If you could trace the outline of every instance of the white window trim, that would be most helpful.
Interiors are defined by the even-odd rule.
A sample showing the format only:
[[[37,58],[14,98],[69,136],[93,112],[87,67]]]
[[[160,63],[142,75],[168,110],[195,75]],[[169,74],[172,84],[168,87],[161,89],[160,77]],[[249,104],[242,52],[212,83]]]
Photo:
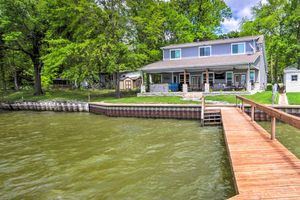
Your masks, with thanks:
[[[215,73],[213,72],[208,72],[208,74],[214,74],[213,75],[213,83],[215,83]],[[203,72],[202,75],[201,80],[202,78],[201,82],[203,85],[204,81],[204,74],[206,74],[206,72]],[[210,75],[208,75],[208,76],[209,76]]]
[[[232,78],[231,76],[232,79],[231,82],[232,80],[232,84],[234,84],[234,75],[233,71],[226,71],[225,75],[226,85],[227,83],[227,73],[231,73],[232,74]]]
[[[246,52],[246,42],[242,42],[240,43],[231,43],[231,55],[239,55],[247,53]],[[238,44],[243,44],[244,46],[244,52],[240,53],[234,53],[232,52],[233,48],[232,49],[233,45],[240,45]]]
[[[200,46],[198,49],[198,57],[208,57],[212,56],[212,46]],[[203,48],[208,48],[206,47],[210,48],[210,55],[208,56],[200,56],[200,49]]]
[[[181,54],[182,54],[182,50],[180,49],[170,49],[169,52],[170,60],[177,60],[181,59],[182,55]],[[176,51],[177,50],[181,51],[180,52],[180,57],[178,58],[171,58],[171,51]]]

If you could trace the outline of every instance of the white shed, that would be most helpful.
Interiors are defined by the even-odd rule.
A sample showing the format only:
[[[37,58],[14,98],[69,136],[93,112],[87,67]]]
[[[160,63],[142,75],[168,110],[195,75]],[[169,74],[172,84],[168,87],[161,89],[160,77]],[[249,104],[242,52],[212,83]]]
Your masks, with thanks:
[[[284,83],[286,90],[286,92],[300,92],[300,69],[297,69],[297,64],[293,64],[295,65],[290,66],[285,69],[284,70]]]

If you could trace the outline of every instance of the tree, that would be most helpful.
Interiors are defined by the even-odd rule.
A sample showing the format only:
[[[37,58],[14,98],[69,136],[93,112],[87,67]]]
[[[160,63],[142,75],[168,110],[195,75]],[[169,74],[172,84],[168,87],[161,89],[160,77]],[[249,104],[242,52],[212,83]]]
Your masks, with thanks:
[[[299,36],[300,28],[299,5],[298,0],[270,0],[265,4],[259,4],[252,9],[254,16],[254,20],[245,20],[242,25],[241,35],[254,35],[263,34],[266,39],[267,55],[270,73],[271,78],[272,82],[277,82],[283,73],[283,69],[288,66],[296,62],[300,62],[299,59],[300,40]]]
[[[46,3],[45,1],[33,0],[0,0],[1,12],[1,25],[4,31],[3,36],[5,43],[5,48],[20,51],[26,55],[31,59],[33,65],[34,71],[34,83],[35,95],[39,95],[43,94],[41,82],[41,72],[43,65],[41,58],[43,51],[44,39],[48,24],[44,11]]]

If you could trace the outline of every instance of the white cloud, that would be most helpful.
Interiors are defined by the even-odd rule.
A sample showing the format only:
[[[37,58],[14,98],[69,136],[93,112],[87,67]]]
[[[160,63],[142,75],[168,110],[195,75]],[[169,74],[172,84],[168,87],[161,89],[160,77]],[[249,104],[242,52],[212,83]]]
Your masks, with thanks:
[[[222,22],[222,27],[225,33],[232,31],[238,31],[239,29],[239,25],[240,21],[237,19],[232,18],[230,19],[225,19],[223,23]]]
[[[268,3],[268,0],[225,0],[225,3],[231,8],[233,17],[230,19],[226,19],[222,24],[222,28],[224,33],[226,33],[232,31],[238,31],[241,21],[243,18],[252,19],[253,15],[252,16],[251,8],[261,2],[263,5]]]
[[[241,19],[246,17],[247,18],[249,19],[252,18],[251,7],[244,7],[244,8],[237,12],[237,17]]]

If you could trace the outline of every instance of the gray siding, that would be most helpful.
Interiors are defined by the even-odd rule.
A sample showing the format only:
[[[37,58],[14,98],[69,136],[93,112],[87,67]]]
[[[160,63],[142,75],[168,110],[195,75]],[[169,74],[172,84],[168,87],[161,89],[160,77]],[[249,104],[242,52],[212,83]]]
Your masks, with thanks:
[[[198,53],[199,53],[198,47],[190,47],[188,48],[184,48],[180,50],[182,51],[181,54],[182,58],[193,57],[198,57]]]
[[[212,56],[229,55],[231,54],[231,43],[227,43],[229,44],[223,44],[211,45],[211,54]],[[195,47],[191,47],[181,48],[181,56],[183,59],[186,58],[191,58],[198,57],[199,55],[199,46]],[[251,43],[253,47],[254,45],[253,41],[247,41],[249,42],[245,42],[246,46],[246,53],[252,53],[253,51],[251,47],[250,46]],[[169,60],[170,58],[170,50],[172,49],[165,49],[164,52],[164,60]]]

